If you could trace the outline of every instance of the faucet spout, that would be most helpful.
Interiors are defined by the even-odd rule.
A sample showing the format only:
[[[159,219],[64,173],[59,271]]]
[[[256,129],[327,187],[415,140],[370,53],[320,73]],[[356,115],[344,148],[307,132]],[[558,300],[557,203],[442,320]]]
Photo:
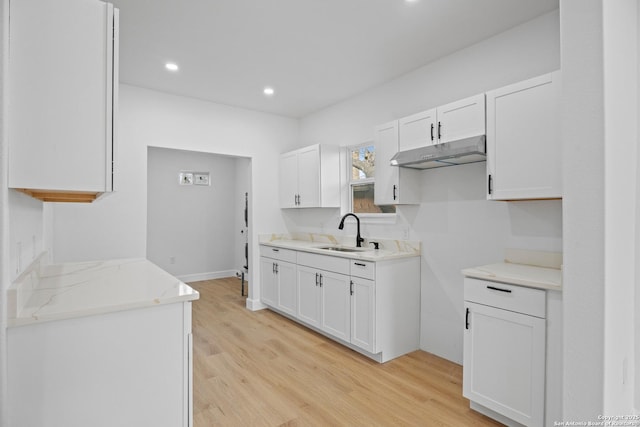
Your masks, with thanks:
[[[360,230],[360,220],[358,216],[353,213],[346,213],[342,218],[338,227],[341,231],[344,227],[344,223],[346,218],[350,216],[352,216],[356,219],[357,223],[356,247],[361,247],[361,245],[364,241],[364,238],[361,237]]]

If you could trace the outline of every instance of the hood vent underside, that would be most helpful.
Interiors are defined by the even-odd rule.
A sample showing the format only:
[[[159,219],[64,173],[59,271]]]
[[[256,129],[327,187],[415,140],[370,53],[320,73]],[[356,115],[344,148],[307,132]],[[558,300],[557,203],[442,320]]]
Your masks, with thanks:
[[[468,138],[399,152],[392,158],[390,162],[392,166],[404,167],[418,169],[426,169],[450,166],[462,164],[486,161],[486,140],[484,135]]]

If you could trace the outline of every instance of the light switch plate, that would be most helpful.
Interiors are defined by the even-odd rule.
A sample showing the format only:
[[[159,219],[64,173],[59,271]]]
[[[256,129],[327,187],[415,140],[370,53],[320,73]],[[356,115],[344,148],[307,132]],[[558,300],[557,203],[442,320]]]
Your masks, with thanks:
[[[206,186],[210,185],[209,173],[194,173],[194,184],[197,185],[204,185]]]
[[[192,185],[193,183],[193,173],[187,172],[180,172],[179,175],[179,181],[180,185]]]

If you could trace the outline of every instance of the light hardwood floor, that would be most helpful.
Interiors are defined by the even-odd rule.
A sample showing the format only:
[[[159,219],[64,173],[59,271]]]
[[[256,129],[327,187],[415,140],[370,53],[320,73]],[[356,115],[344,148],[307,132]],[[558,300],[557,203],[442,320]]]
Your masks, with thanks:
[[[200,294],[200,299],[193,302],[194,392],[194,427],[225,426],[494,426],[499,424],[469,409],[469,402],[462,397],[462,366],[422,351],[417,351],[384,364],[379,364],[316,333],[286,318],[268,310],[253,312],[245,309],[245,297],[240,297],[240,280],[233,278],[190,283]]]

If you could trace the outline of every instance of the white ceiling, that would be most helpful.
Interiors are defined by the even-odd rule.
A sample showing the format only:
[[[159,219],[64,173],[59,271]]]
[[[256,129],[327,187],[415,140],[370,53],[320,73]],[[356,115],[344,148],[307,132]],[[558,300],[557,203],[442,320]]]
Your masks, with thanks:
[[[302,117],[416,69],[432,61],[557,8],[559,0],[418,0],[412,4],[402,0],[111,0],[120,10],[120,82],[225,104],[292,117]],[[166,72],[163,64],[172,60],[181,66],[177,73]],[[261,93],[265,86],[273,86],[277,93],[269,99]]]

